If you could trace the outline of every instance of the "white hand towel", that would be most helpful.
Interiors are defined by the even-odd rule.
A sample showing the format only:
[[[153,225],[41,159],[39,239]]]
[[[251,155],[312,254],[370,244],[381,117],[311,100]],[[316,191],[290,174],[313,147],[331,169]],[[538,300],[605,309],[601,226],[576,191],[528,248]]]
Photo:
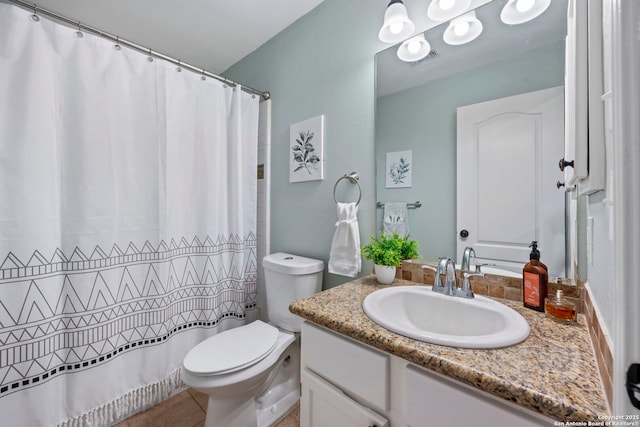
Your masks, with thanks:
[[[331,247],[328,265],[328,272],[351,277],[355,277],[361,270],[360,238],[357,217],[358,207],[356,203],[343,203],[337,202],[337,209],[338,219]]]
[[[409,235],[407,204],[399,202],[384,202],[383,229],[383,234],[392,235],[395,231],[401,238]]]

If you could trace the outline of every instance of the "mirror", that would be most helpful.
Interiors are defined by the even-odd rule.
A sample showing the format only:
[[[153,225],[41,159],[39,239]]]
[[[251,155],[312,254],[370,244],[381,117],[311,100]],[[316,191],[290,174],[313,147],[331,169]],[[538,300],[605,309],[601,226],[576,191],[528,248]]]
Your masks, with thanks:
[[[433,27],[424,33],[433,50],[425,59],[412,63],[401,61],[396,54],[398,46],[391,47],[376,54],[376,118],[375,141],[376,173],[376,196],[378,203],[422,201],[422,207],[408,210],[409,237],[419,241],[421,254],[424,259],[436,259],[445,255],[455,260],[458,234],[456,219],[456,162],[456,112],[459,107],[563,85],[567,6],[567,0],[553,1],[543,14],[529,22],[517,25],[506,25],[500,21],[500,13],[507,0],[495,0],[474,9],[476,16],[483,24],[483,31],[478,38],[467,44],[454,46],[444,44],[443,35],[448,22]],[[411,151],[411,187],[387,187],[387,154]],[[383,208],[377,208],[378,229],[382,229]],[[547,191],[560,191],[554,187]]]

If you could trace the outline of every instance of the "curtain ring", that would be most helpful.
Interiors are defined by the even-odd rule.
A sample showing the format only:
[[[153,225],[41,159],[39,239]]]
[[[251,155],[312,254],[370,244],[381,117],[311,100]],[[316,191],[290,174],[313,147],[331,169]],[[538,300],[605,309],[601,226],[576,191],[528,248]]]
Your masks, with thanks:
[[[119,44],[119,36],[116,36],[116,44],[114,45],[114,49],[117,51],[121,50],[121,46]]]
[[[38,13],[38,9],[37,5],[34,4],[33,7],[33,13],[30,17],[31,20],[35,22],[37,22],[41,19],[40,18],[37,14]]]
[[[75,36],[79,38],[83,38],[84,36],[83,32],[81,30],[81,23],[79,20],[77,24],[78,25],[78,29],[75,33]]]
[[[148,55],[149,53],[148,60],[149,62],[153,62],[154,60],[153,56],[152,55],[152,50],[150,49],[148,49]]]
[[[204,81],[206,80],[205,71],[206,70],[202,69],[201,72],[202,73],[201,80]]]
[[[182,61],[178,60],[178,65],[176,69],[177,72],[181,72],[182,70],[181,66],[181,62]]]

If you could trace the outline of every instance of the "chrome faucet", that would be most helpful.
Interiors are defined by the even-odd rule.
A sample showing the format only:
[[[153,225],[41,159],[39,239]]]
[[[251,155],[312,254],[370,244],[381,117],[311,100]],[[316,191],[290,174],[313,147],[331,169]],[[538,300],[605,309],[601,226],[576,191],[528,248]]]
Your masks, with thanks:
[[[435,292],[443,293],[445,288],[441,280],[441,275],[446,272],[447,260],[449,259],[444,257],[439,259],[437,268],[429,265],[424,265],[422,266],[435,271],[435,276],[433,285],[431,289]]]
[[[476,255],[475,250],[471,247],[466,247],[464,251],[461,263],[461,270],[464,271],[470,271],[470,261],[471,257],[476,257]]]
[[[455,271],[455,262],[449,258],[445,258],[445,265],[446,279],[443,294],[451,296],[457,296],[457,287]]]
[[[475,251],[472,247],[466,247],[463,253],[461,264],[461,271],[470,273],[474,273],[472,275],[482,276],[484,275],[481,270],[481,266],[495,266],[495,264],[489,263],[478,263],[476,262],[475,266],[475,270],[472,272],[471,269],[471,258],[477,258]]]
[[[456,296],[466,298],[474,298],[474,294],[471,288],[469,277],[476,276],[484,276],[484,273],[480,272],[478,267],[475,272],[467,271],[463,271],[463,283],[461,288],[458,288],[457,284],[455,268],[455,262],[447,256],[439,259],[437,268],[427,265],[423,265],[423,266],[436,271],[434,282],[432,289],[435,292],[442,293],[449,296]],[[444,273],[446,276],[445,283],[443,286],[441,277]],[[468,267],[468,258],[467,259],[467,269]],[[467,248],[472,251],[472,248]]]

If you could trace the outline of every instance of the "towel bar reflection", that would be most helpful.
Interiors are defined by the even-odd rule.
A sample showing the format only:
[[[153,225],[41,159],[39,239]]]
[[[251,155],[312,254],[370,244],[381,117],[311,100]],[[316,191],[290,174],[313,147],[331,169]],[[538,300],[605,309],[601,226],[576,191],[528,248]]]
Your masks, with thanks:
[[[416,201],[415,203],[407,203],[407,208],[410,209],[417,209],[421,207],[421,205],[422,205],[420,201]],[[384,206],[385,204],[381,202],[377,202],[376,205],[377,208],[384,208]]]
[[[361,199],[362,193],[362,188],[359,181],[359,176],[357,172],[353,172],[344,175],[337,180],[335,184],[333,189],[333,193],[334,201],[338,203],[336,196],[336,189],[338,185],[343,179],[347,179],[353,184],[357,184],[359,192],[358,201],[357,199],[356,205],[359,205]]]

